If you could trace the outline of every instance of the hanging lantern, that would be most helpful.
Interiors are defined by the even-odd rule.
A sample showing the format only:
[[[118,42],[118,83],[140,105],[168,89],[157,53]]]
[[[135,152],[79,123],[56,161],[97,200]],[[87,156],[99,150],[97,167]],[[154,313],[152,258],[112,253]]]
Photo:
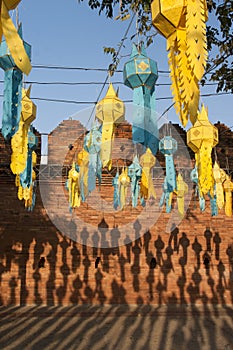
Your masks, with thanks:
[[[230,176],[226,174],[226,179],[223,184],[224,191],[225,195],[225,214],[230,217],[231,215],[232,217],[232,198],[233,186],[233,182],[231,180]]]
[[[159,151],[165,155],[166,176],[167,185],[169,190],[169,192],[173,192],[176,188],[176,175],[173,157],[173,155],[177,150],[177,141],[173,138],[170,136],[165,136],[164,138],[160,140],[159,145]]]
[[[81,196],[82,202],[83,200],[84,202],[88,195],[88,177],[89,157],[89,153],[83,148],[78,154],[77,159],[77,163],[79,167],[79,185]]]
[[[33,132],[32,129],[29,131],[28,132],[28,147],[27,162],[26,167],[22,173],[20,175],[20,183],[22,187],[29,187],[32,185],[33,169],[33,164],[37,163],[36,162],[36,155],[35,150],[38,144],[38,139]]]
[[[177,193],[177,197],[178,211],[179,213],[183,218],[184,214],[184,202],[185,194],[189,193],[188,192],[188,186],[184,180],[180,172],[177,177],[177,190],[175,190],[176,195]]]
[[[132,207],[136,207],[137,205],[140,191],[140,187],[139,182],[141,178],[142,174],[142,169],[139,163],[139,160],[137,156],[135,156],[132,163],[128,168],[128,175],[131,180],[131,193],[132,203]]]
[[[151,59],[147,57],[144,46],[143,44],[139,50],[134,43],[130,59],[125,65],[123,73],[124,77],[124,84],[132,89],[133,89],[133,120],[132,135],[133,143],[137,144],[139,143],[150,149],[155,156],[158,148],[158,130],[155,106],[155,84],[158,78],[157,63]]]
[[[197,166],[195,166],[195,168],[191,171],[190,176],[191,180],[195,183],[196,187],[195,189],[195,193],[198,197],[199,199],[199,203],[200,209],[203,213],[205,210],[205,199],[203,194],[200,194],[198,178],[198,173]],[[214,189],[212,195],[210,195],[210,192],[207,193],[210,200],[211,216],[217,216],[218,214],[218,210],[216,194],[216,189],[214,185]]]
[[[96,177],[98,178],[99,184],[100,185],[101,184],[102,170],[102,163],[100,157],[101,142],[101,138],[102,136],[98,126],[95,125],[87,135],[85,136],[84,145],[85,150],[88,151],[89,155],[89,159],[88,180],[88,192],[92,192],[95,189],[96,185]]]
[[[201,196],[199,191],[198,180],[198,173],[197,166],[195,166],[192,170],[190,174],[190,178],[192,182],[196,185],[195,188],[195,195],[198,196],[199,200],[199,206],[201,211],[203,212],[205,209],[205,200],[204,196]]]
[[[79,207],[81,203],[81,193],[79,185],[79,173],[77,170],[77,168],[75,162],[73,162],[72,167],[68,174],[68,177],[67,188],[69,192],[69,205],[70,209],[77,207]]]
[[[222,168],[221,170],[219,165],[216,160],[213,167],[213,174],[215,182],[216,190],[216,195],[218,208],[221,209],[224,207],[224,193],[223,182],[224,182],[226,178],[226,174]]]
[[[159,151],[165,155],[165,157],[166,175],[164,181],[163,188],[163,192],[162,196],[160,200],[160,206],[161,208],[165,202],[166,204],[166,212],[168,213],[171,211],[172,197],[173,192],[176,188],[176,175],[173,157],[173,155],[177,150],[177,141],[173,138],[170,136],[165,136],[164,138],[160,140],[159,145]]]
[[[121,175],[120,175],[118,180],[119,186],[118,185],[119,193],[119,199],[120,207],[122,210],[126,206],[127,190],[128,187],[130,182],[130,179],[128,175],[128,171],[127,168],[123,168],[122,171]]]
[[[110,171],[112,162],[111,160],[112,140],[114,130],[114,126],[116,123],[120,123],[124,121],[124,115],[125,111],[124,104],[118,97],[114,89],[112,84],[110,84],[106,95],[96,106],[96,117],[102,124],[102,129],[101,152],[101,160],[104,168],[106,165]]]
[[[20,25],[18,29],[18,33],[7,11],[12,10],[19,4],[20,0],[1,0],[0,19],[0,42],[2,42],[0,48],[0,55],[3,59],[0,61],[0,65],[4,70],[9,69],[12,65],[17,66],[19,70],[28,75],[31,69],[30,57],[31,51],[31,47],[27,43],[22,40],[22,29]],[[2,33],[6,39],[2,41]]]
[[[26,166],[28,150],[28,131],[31,123],[36,117],[36,107],[30,98],[31,86],[28,90],[22,89],[22,101],[21,118],[19,124],[18,130],[13,136],[11,140],[12,155],[11,156],[11,164],[10,166],[13,173],[18,175],[23,172]]]
[[[151,197],[156,198],[156,195],[155,190],[153,185],[153,181],[151,173],[151,171],[154,166],[156,162],[156,160],[154,156],[149,148],[148,147],[146,151],[140,158],[140,164],[142,168],[142,172],[141,183],[140,187],[141,197],[146,200],[150,198]]]
[[[32,101],[30,98],[31,88],[31,84],[30,87],[27,89],[23,89],[22,92],[22,108],[21,115],[23,122],[27,125],[29,125],[35,120],[36,116],[36,106]]]
[[[199,98],[200,93],[198,83],[203,77],[207,59],[206,22],[208,18],[208,14],[206,0],[178,0],[174,2],[167,0],[153,0],[151,6],[152,18],[152,22],[155,27],[167,40],[168,60],[170,68],[170,73],[172,84],[172,89],[175,103],[175,107],[184,128],[189,120],[194,124],[196,120],[198,110]]]
[[[17,132],[19,124],[21,112],[22,86],[23,73],[16,65],[5,41],[3,41],[0,46],[0,67],[5,71],[4,76],[4,97],[3,106],[2,129],[2,134],[7,141]],[[24,45],[29,59],[31,55],[31,46],[24,41]],[[22,37],[22,27],[20,26],[18,30],[19,37]]]
[[[193,127],[190,128],[187,132],[187,143],[190,148],[195,152],[196,163],[198,171],[198,177],[199,191],[201,196],[210,192],[210,196],[213,197],[214,191],[214,179],[213,175],[211,154],[212,152],[212,148],[216,146],[218,142],[218,129],[209,122],[208,117],[207,110],[203,105],[201,110],[198,114],[197,119]]]
[[[166,213],[170,213],[172,208],[172,198],[173,192],[170,192],[170,186],[168,184],[167,178],[165,175],[163,186],[162,185],[163,191],[162,196],[161,196],[159,204],[160,207],[163,207],[164,203],[166,206]]]

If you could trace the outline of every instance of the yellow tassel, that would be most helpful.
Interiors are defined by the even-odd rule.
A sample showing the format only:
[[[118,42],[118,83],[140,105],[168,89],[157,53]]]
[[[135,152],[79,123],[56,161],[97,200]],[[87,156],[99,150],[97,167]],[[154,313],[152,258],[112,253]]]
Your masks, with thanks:
[[[175,108],[183,126],[185,127],[189,118],[193,125],[196,121],[199,104],[199,100],[200,92],[198,84],[202,77],[206,66],[207,54],[206,27],[205,23],[208,15],[207,10],[206,0],[188,0],[182,1],[158,0],[154,0],[151,5],[152,15],[152,23],[160,33],[165,36],[167,40],[168,60],[172,85],[172,91],[175,104]]]
[[[179,173],[177,177],[177,192],[176,190],[177,195],[178,211],[179,213],[183,218],[184,214],[184,203],[185,195],[188,191],[188,186],[183,179],[182,175]]]
[[[18,33],[9,15],[8,11],[13,9],[19,4],[20,0],[1,0],[1,6],[0,37],[0,42],[3,34],[6,40],[7,45],[17,67],[24,73],[28,75],[31,70],[31,64],[24,47],[23,42]]]
[[[233,182],[231,180],[229,175],[226,175],[226,179],[223,184],[225,195],[225,214],[230,217],[232,216],[232,198],[233,186]]]
[[[226,172],[225,174],[224,170],[220,169],[219,164],[215,161],[213,169],[213,174],[215,182],[216,188],[216,195],[217,205],[219,209],[222,209],[224,206],[224,192],[223,183],[226,178]]]
[[[126,167],[124,170],[123,168],[121,175],[120,175],[118,180],[119,184],[120,198],[120,204],[122,210],[126,205],[127,191],[127,189],[130,183],[130,179],[128,175],[128,171]]]
[[[18,199],[21,200],[24,198],[24,190],[22,186],[20,185],[19,184],[18,191]]]
[[[212,160],[211,156],[212,150],[212,145],[210,142],[204,141],[203,140],[200,150],[197,155],[198,163],[197,162],[198,170],[198,175],[199,185],[200,195],[202,196],[207,193],[210,192],[210,194],[213,198],[214,192],[214,180],[212,166]]]
[[[188,61],[194,74],[200,82],[202,78],[205,70],[207,58],[207,49],[206,30],[206,26],[205,22],[207,17],[206,2],[205,0],[187,0],[186,28],[187,26],[187,53]]]

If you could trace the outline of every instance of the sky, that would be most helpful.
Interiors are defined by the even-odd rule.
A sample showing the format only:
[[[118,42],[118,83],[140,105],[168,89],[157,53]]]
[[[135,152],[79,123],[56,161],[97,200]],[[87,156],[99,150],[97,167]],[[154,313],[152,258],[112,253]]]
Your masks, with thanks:
[[[69,118],[78,119],[89,129],[94,118],[93,104],[44,101],[43,99],[69,100],[83,102],[95,102],[99,95],[107,75],[106,71],[67,70],[47,68],[48,69],[36,68],[38,66],[74,67],[107,69],[111,61],[111,56],[104,53],[103,47],[113,47],[117,48],[125,33],[130,21],[117,21],[113,19],[107,19],[104,14],[99,16],[97,11],[91,10],[88,6],[86,1],[80,3],[76,0],[42,0],[38,1],[22,0],[19,6],[19,19],[22,23],[24,40],[32,45],[32,70],[29,75],[24,77],[25,87],[29,86],[27,82],[32,82],[31,98],[37,106],[37,117],[33,124],[41,133],[49,133],[62,121]],[[212,123],[220,121],[229,126],[233,126],[232,95],[216,96],[201,98],[201,102],[208,106],[209,118]],[[157,102],[157,112],[159,117],[172,103],[169,73],[159,73],[156,90]],[[161,35],[157,35],[153,43],[147,50],[148,56],[157,62],[159,71],[168,71],[166,47],[166,40]],[[136,31],[136,21],[134,21],[128,35],[120,52],[120,62],[118,67],[121,71],[125,63],[129,58],[132,46],[130,38]],[[115,73],[111,80],[115,88],[119,88],[119,97],[123,100],[131,100],[133,95],[132,90],[122,84],[123,80],[123,73]],[[173,106],[165,116],[170,122],[180,123]],[[201,88],[201,94],[215,93],[216,86],[212,85]],[[107,84],[103,89],[100,99],[106,94]],[[0,97],[0,115],[2,115],[2,106],[3,98]],[[0,81],[4,80],[4,73],[1,69]],[[47,84],[60,81],[64,84]],[[14,21],[16,12],[11,12]],[[130,121],[130,115],[126,115],[126,119]],[[0,86],[3,95],[3,82]],[[71,85],[68,83],[80,83]],[[116,9],[115,16],[118,14]]]

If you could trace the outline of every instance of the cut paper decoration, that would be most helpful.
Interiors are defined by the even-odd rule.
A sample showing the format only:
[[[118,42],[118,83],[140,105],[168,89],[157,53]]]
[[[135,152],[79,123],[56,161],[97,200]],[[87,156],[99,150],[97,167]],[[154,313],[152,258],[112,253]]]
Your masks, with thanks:
[[[22,40],[22,36],[17,31],[9,15],[8,11],[15,9],[20,2],[20,0],[1,0],[0,17],[0,41],[2,41],[2,35],[4,35],[5,39],[2,43],[2,47],[6,53],[6,55],[12,56],[11,60],[13,61],[15,66],[16,66],[24,73],[28,75],[31,70],[30,55],[30,47]]]
[[[108,167],[109,171],[111,169],[112,163],[111,155],[112,151],[112,141],[114,130],[114,126],[116,123],[120,123],[124,121],[124,117],[125,111],[124,103],[118,98],[117,94],[114,89],[112,84],[110,84],[107,92],[105,97],[97,104],[96,109],[96,117],[102,124],[101,154],[100,154],[103,167]]]
[[[156,159],[149,148],[148,147],[146,151],[140,158],[140,164],[142,168],[142,173],[140,189],[140,193],[142,198],[146,200],[152,197],[155,199],[156,197],[155,189],[154,189],[152,176],[151,172],[156,162]]]
[[[98,179],[99,185],[101,184],[102,170],[102,163],[100,157],[101,141],[102,135],[100,131],[98,126],[95,125],[85,137],[84,144],[84,148],[89,154],[89,159],[88,180],[88,191],[89,193],[93,191],[95,189],[96,185],[96,176]]]
[[[140,165],[139,160],[137,156],[135,156],[132,163],[128,168],[128,175],[131,181],[131,193],[132,203],[132,207],[137,207],[140,191],[140,186],[139,182],[141,178],[142,174],[142,169]]]
[[[194,124],[196,120],[198,109],[200,92],[198,83],[202,79],[206,65],[207,57],[206,22],[208,18],[208,14],[206,0],[178,0],[174,1],[166,0],[153,0],[151,6],[152,18],[152,22],[155,28],[167,39],[168,61],[170,69],[170,74],[172,85],[172,89],[176,111],[180,118],[182,125],[185,127],[189,119]]]
[[[7,141],[17,132],[20,120],[21,110],[22,88],[22,84],[23,74],[21,70],[17,67],[11,55],[7,46],[6,41],[3,41],[0,46],[0,67],[5,71],[4,76],[4,95],[3,106],[2,129],[2,134]],[[31,55],[31,46],[24,41],[25,48],[29,59]],[[18,30],[20,37],[22,37],[22,27],[20,26]]]
[[[212,198],[214,194],[214,181],[211,156],[212,148],[216,146],[218,142],[218,129],[209,122],[208,118],[207,109],[203,105],[201,110],[202,111],[198,112],[197,119],[194,125],[187,132],[187,143],[190,148],[195,152],[195,156],[198,173],[198,183],[200,195],[201,197],[209,192]]]
[[[144,45],[142,44],[141,48],[138,49],[134,43],[130,59],[124,66],[123,74],[124,76],[124,84],[132,89],[133,89],[133,115],[132,138],[134,144],[141,144],[145,146],[145,148],[150,148],[153,154],[156,154],[158,147],[158,130],[156,113],[155,108],[155,84],[158,78],[157,63],[151,59],[147,57]]]

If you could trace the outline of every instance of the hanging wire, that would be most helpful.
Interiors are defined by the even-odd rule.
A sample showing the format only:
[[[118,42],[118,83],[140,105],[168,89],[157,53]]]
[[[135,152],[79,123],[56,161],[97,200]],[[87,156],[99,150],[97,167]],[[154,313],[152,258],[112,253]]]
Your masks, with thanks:
[[[89,122],[92,117],[95,110],[95,107],[98,102],[106,84],[108,80],[110,69],[108,69],[108,73],[103,84],[101,89],[99,93],[95,103],[89,117],[85,127],[86,128]],[[124,42],[127,38],[128,33],[133,22],[135,15],[135,13],[132,17],[130,22],[122,39],[117,52],[115,56],[115,59],[116,61],[118,57],[123,46]],[[110,64],[109,68],[111,66]]]

